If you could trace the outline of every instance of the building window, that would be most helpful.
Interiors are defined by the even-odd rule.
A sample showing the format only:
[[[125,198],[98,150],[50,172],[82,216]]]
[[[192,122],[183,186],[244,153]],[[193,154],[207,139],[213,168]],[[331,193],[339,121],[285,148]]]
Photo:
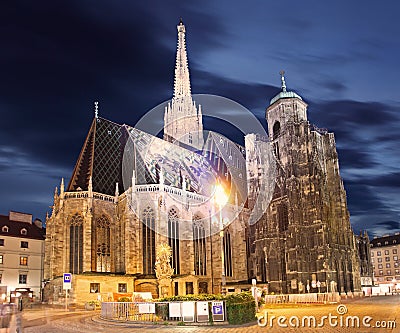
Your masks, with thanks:
[[[2,232],[7,233],[8,233],[9,229],[8,226],[3,226],[2,228]]]
[[[223,240],[224,256],[224,261],[225,265],[224,266],[225,276],[230,276],[230,278],[233,274],[232,265],[232,258],[231,239],[230,233],[231,232],[227,231],[224,234]]]
[[[383,267],[383,265],[382,264],[378,264],[378,269],[382,269]]]
[[[278,142],[276,142],[273,144],[273,148],[274,154],[275,155],[276,159],[280,159],[280,155]]]
[[[277,139],[280,134],[280,122],[278,121],[276,121],[273,126],[273,140]]]
[[[76,214],[71,218],[70,225],[70,272],[73,274],[78,274],[82,273],[83,269],[83,220],[82,215]]]
[[[0,284],[2,284],[2,273],[0,273]]]
[[[111,255],[110,250],[111,246],[110,241],[110,222],[108,218],[103,215],[96,220],[96,272],[111,272]]]
[[[391,275],[391,270],[387,270],[387,275]]]
[[[371,257],[374,257],[374,252],[371,252]]]
[[[19,284],[26,284],[27,282],[27,274],[19,274]]]
[[[278,221],[279,231],[286,231],[288,228],[289,221],[288,216],[288,208],[286,204],[287,203],[283,203],[277,206],[278,213]]]
[[[393,260],[396,261],[398,260],[398,256],[393,256]]]
[[[174,274],[180,274],[180,261],[179,226],[179,219],[176,211],[173,207],[168,214],[168,243],[172,251],[172,255],[171,266],[174,270]]]
[[[377,251],[377,256],[381,256],[381,251]]]
[[[127,293],[127,284],[125,283],[119,283],[118,286],[118,293]]]
[[[156,252],[155,247],[155,215],[153,209],[148,207],[143,211],[142,227],[143,249],[143,274],[154,274],[154,269]]]
[[[100,291],[100,283],[90,283],[90,293],[99,293]]]
[[[394,264],[394,267],[398,267],[399,265],[398,261],[397,263],[396,261]]]
[[[23,230],[22,228],[20,232],[21,234],[22,235],[27,235],[27,229],[23,228]]]
[[[0,255],[0,264],[3,264],[3,255]]]
[[[189,133],[189,143],[192,144],[193,142],[193,137],[192,133]]]
[[[390,257],[385,257],[385,261],[390,261]]]
[[[29,265],[28,264],[28,257],[26,256],[21,256],[20,259],[20,265],[25,266]]]
[[[378,263],[382,262],[382,258],[378,258]]]
[[[186,293],[187,295],[192,294],[194,294],[193,283],[194,282],[187,282],[185,283],[186,289]]]
[[[393,249],[392,252],[393,254],[397,254],[397,249]]]
[[[389,255],[389,250],[386,250],[384,251],[385,255]]]
[[[383,270],[379,270],[379,275],[383,275]]]
[[[0,239],[0,246],[4,246],[4,239]]]
[[[391,267],[390,263],[386,263],[386,268],[391,268]]]
[[[28,242],[26,241],[21,241],[21,243],[20,247],[23,248],[28,248]]]
[[[198,215],[195,215],[193,219],[193,235],[194,257],[194,270],[196,275],[206,275],[206,251],[207,253],[206,244],[206,237],[205,232],[204,223]]]

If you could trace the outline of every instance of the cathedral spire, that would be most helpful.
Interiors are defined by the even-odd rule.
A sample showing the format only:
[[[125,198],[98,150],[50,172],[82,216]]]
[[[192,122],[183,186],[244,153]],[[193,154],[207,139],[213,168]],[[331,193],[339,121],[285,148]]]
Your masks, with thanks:
[[[174,84],[174,94],[171,102],[165,107],[164,120],[164,140],[180,145],[181,144],[199,149],[201,149],[204,143],[203,133],[202,112],[197,110],[197,107],[192,98],[191,91],[185,36],[186,31],[183,23],[181,19],[177,27],[178,33],[178,38],[176,58]]]
[[[186,46],[185,35],[186,31],[181,17],[178,27],[177,25],[178,35],[178,41],[176,57],[175,75],[174,88],[174,98],[178,98],[187,96],[191,96],[190,82],[188,64]]]

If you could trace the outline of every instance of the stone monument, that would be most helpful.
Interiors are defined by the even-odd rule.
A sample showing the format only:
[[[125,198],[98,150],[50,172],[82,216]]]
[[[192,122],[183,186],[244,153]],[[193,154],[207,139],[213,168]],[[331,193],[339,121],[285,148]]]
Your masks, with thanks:
[[[157,246],[156,254],[155,271],[158,282],[159,293],[159,297],[172,296],[172,279],[171,277],[173,273],[173,268],[171,267],[170,260],[172,256],[172,252],[171,248],[168,244],[162,243]]]

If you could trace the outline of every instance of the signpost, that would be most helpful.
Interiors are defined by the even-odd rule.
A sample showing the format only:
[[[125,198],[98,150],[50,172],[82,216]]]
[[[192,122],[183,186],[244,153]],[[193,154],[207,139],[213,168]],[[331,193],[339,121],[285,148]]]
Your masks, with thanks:
[[[68,290],[71,289],[72,289],[72,274],[70,273],[63,273],[63,288],[66,292],[65,299],[65,311],[69,310],[68,309]]]
[[[212,311],[213,321],[224,321],[224,305],[222,301],[212,301]]]

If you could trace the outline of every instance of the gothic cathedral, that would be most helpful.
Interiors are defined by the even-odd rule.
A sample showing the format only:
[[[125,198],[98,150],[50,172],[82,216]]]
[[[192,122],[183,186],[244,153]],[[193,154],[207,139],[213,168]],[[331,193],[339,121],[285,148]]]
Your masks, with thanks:
[[[360,289],[359,259],[347,208],[346,195],[340,175],[334,135],[313,126],[307,121],[307,105],[297,93],[287,91],[285,79],[282,72],[282,91],[272,99],[266,111],[269,137],[263,137],[256,133],[245,135],[245,148],[216,132],[204,133],[201,107],[192,100],[185,36],[185,27],[181,20],[178,26],[178,38],[173,99],[165,107],[163,139],[125,124],[117,124],[98,115],[97,110],[67,186],[63,182],[55,191],[51,215],[46,218],[45,298],[56,303],[62,293],[62,275],[67,272],[72,273],[71,298],[78,304],[97,299],[110,300],[114,295],[147,292],[158,298],[158,283],[155,272],[157,245],[168,244],[172,251],[170,263],[172,269],[171,290],[173,295],[204,293],[237,292],[249,288],[251,279],[268,285],[271,292],[300,293],[307,288],[348,293]],[[224,189],[226,200],[222,204],[218,197],[218,185]],[[262,195],[270,188],[271,196]]]

